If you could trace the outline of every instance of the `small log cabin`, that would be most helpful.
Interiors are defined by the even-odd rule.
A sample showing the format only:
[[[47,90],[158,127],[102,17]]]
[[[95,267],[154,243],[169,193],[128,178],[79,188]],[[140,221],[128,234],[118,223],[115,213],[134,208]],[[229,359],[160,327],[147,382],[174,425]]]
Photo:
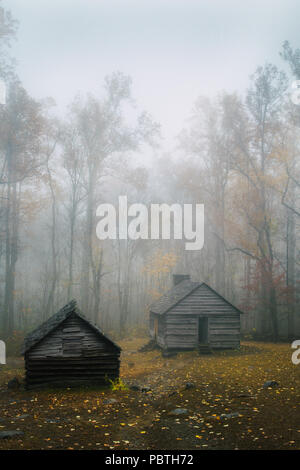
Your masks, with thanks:
[[[242,312],[204,282],[192,282],[189,275],[178,275],[173,275],[173,288],[161,297],[150,306],[150,336],[165,351],[174,351],[198,349],[208,353],[212,349],[238,348],[240,344],[240,316]]]
[[[121,348],[105,335],[99,328],[84,317],[73,300],[26,337],[23,352],[25,359],[26,376],[25,385],[27,389],[54,386],[62,386],[98,384],[102,385],[107,384],[109,379],[116,379],[119,375],[120,356]]]

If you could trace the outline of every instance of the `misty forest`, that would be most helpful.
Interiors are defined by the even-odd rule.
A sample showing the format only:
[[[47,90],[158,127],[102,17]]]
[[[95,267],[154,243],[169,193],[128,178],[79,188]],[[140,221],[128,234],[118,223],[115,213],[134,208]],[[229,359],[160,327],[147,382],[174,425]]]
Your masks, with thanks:
[[[105,330],[123,335],[132,328],[144,328],[148,320],[148,305],[169,287],[172,271],[189,272],[194,279],[206,281],[246,313],[242,326],[243,332],[275,340],[295,337],[300,330],[299,305],[300,256],[297,242],[300,212],[299,199],[300,177],[298,162],[300,138],[299,109],[290,99],[290,81],[300,77],[300,49],[293,49],[287,41],[279,52],[290,68],[290,77],[268,62],[254,70],[244,97],[222,91],[213,101],[200,96],[191,110],[191,120],[177,137],[176,152],[160,154],[160,124],[153,121],[147,110],[136,117],[134,111],[134,80],[120,72],[112,72],[99,87],[99,95],[75,96],[64,119],[56,118],[54,100],[48,97],[40,103],[30,97],[16,75],[8,47],[16,32],[17,22],[1,9],[1,76],[8,85],[6,105],[1,105],[1,201],[1,250],[1,330],[3,338],[26,331],[47,318],[72,298],[76,298],[85,313]],[[205,207],[205,242],[202,251],[186,251],[182,240],[99,240],[96,236],[96,208],[102,202],[118,203],[119,195],[127,195],[128,203],[203,203]],[[155,156],[149,167],[142,156],[151,147]]]
[[[266,379],[254,354],[259,350],[271,370],[273,351],[278,365],[281,360],[290,362],[290,343],[300,337],[300,166],[300,101],[296,81],[300,79],[300,45],[286,39],[278,50],[276,66],[268,57],[254,69],[243,92],[229,92],[221,87],[214,97],[199,94],[190,110],[190,116],[167,150],[164,144],[164,132],[160,122],[147,110],[139,108],[135,95],[135,77],[118,70],[107,70],[106,77],[99,83],[98,92],[76,93],[64,113],[57,110],[57,104],[51,95],[39,101],[27,91],[18,75],[17,58],[13,57],[11,45],[18,39],[19,21],[2,5],[0,9],[0,78],[6,86],[6,98],[0,107],[0,339],[5,340],[8,356],[19,356],[25,336],[74,299],[85,316],[122,347],[121,378],[127,377],[129,381],[152,374],[143,393],[145,403],[136,402],[122,381],[115,385],[114,397],[123,393],[126,404],[115,413],[119,434],[110,442],[109,428],[98,446],[110,448],[151,448],[217,447],[243,446],[244,431],[230,429],[239,436],[239,444],[233,444],[229,434],[214,434],[214,426],[223,426],[220,403],[201,402],[210,412],[204,419],[214,417],[203,433],[195,429],[188,441],[176,431],[164,441],[166,422],[150,445],[145,439],[157,422],[162,421],[161,408],[177,407],[170,382],[169,396],[158,411],[155,394],[172,379],[164,375],[166,370],[174,367],[183,381],[194,382],[198,372],[208,388],[212,378],[221,376],[232,393],[229,376],[247,368],[248,393],[252,398],[254,384],[263,383]],[[199,372],[192,352],[165,359],[157,349],[138,357],[137,349],[149,341],[149,306],[172,287],[173,274],[189,274],[193,282],[205,282],[241,311],[241,352],[217,353],[202,360]],[[204,204],[204,247],[200,250],[185,250],[186,239],[112,239],[100,240],[96,235],[98,205],[106,203],[118,206],[119,196],[126,196],[129,204]],[[260,433],[245,447],[271,448],[294,445],[296,439],[278,430],[277,437],[270,441]],[[94,391],[88,400],[77,402],[72,394],[51,401],[53,408],[67,400],[80,416],[90,413],[99,398]],[[52,448],[48,432],[44,434],[41,425],[42,443],[33,440],[24,445],[28,448]],[[77,448],[61,428],[56,448]],[[127,409],[142,408],[126,432],[128,417]],[[85,448],[97,446],[90,433],[86,443],[76,440]],[[251,353],[259,377],[251,378]],[[288,404],[284,389],[277,391],[279,400]],[[195,392],[192,383],[176,396]],[[17,412],[22,416],[30,412],[30,403]],[[194,411],[192,430],[202,417]],[[221,380],[215,393],[224,398]],[[235,411],[229,398],[224,410]],[[189,408],[193,395],[179,409]],[[271,436],[273,418],[270,414],[270,428],[265,434]],[[251,425],[248,419],[245,432],[249,437]],[[139,416],[143,416],[143,423],[136,432]],[[265,399],[271,409],[274,405],[270,396]],[[146,420],[152,408],[155,418]],[[6,378],[17,375],[13,368]],[[90,432],[99,432],[97,423]],[[6,446],[17,446],[11,439]],[[241,373],[235,383],[244,380]],[[186,375],[186,364],[192,366]]]

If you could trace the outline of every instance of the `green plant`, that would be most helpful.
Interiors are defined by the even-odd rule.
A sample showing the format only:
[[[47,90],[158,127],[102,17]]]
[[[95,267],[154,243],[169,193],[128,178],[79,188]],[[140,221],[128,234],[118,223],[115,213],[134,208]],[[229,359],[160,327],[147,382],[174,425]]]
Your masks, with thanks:
[[[110,378],[109,382],[111,383],[111,387],[113,391],[124,390],[128,390],[128,388],[126,384],[119,378],[112,380]]]

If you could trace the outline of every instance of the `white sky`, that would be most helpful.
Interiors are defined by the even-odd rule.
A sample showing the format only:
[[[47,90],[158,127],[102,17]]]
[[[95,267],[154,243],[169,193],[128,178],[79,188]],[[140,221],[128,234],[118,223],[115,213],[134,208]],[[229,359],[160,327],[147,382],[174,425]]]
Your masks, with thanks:
[[[293,47],[300,47],[300,0],[137,0],[3,0],[2,5],[11,11],[14,17],[20,21],[17,41],[13,44],[12,53],[18,60],[18,73],[26,89],[37,99],[53,96],[62,112],[77,92],[99,92],[105,75],[117,70],[130,75],[133,80],[133,94],[140,106],[150,112],[161,124],[166,143],[171,144],[176,134],[183,128],[196,98],[202,94],[213,96],[222,89],[244,91],[248,85],[249,76],[259,64],[270,61],[284,67],[278,53],[284,40],[289,39]]]

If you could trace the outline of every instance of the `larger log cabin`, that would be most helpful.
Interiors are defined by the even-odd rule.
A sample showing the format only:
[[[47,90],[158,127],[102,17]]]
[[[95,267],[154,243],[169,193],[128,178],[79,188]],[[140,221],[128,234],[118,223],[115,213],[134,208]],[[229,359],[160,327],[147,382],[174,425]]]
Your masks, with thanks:
[[[119,375],[119,359],[121,348],[110,339],[95,325],[90,322],[78,309],[75,301],[71,301],[59,311],[25,338],[24,350],[26,374],[25,385],[27,389],[54,386],[86,385],[95,384],[109,384],[109,380],[116,379]]]
[[[164,351],[174,351],[198,349],[203,352],[209,352],[214,349],[238,348],[240,344],[240,316],[242,312],[204,282],[192,282],[189,275],[173,275],[173,288],[165,294],[150,306],[150,336]]]

